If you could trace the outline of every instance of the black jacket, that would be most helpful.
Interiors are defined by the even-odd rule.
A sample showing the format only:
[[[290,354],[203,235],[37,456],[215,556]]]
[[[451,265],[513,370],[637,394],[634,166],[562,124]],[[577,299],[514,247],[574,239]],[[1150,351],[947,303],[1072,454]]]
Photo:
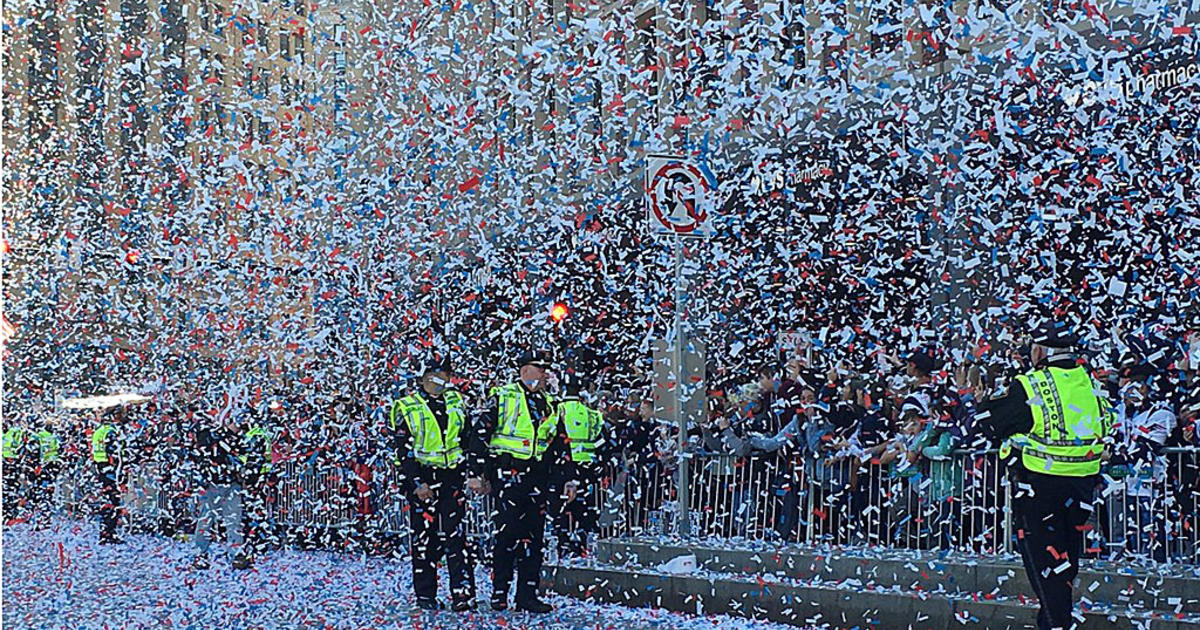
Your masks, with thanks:
[[[400,462],[401,472],[401,490],[410,495],[422,484],[435,485],[444,483],[461,484],[467,476],[484,476],[485,462],[478,435],[468,412],[464,407],[463,412],[463,426],[460,432],[460,445],[464,453],[464,463],[455,469],[434,468],[423,464],[417,460],[413,452],[412,435],[407,422],[401,415],[397,414],[395,427],[391,427],[390,443]],[[446,405],[443,396],[434,397],[422,391],[418,392],[425,401],[444,435],[448,420]]]
[[[489,473],[493,474],[499,470],[512,470],[520,472],[532,472],[539,475],[550,475],[549,462],[561,460],[561,449],[568,448],[561,435],[554,435],[547,451],[540,460],[524,460],[505,454],[489,454]],[[476,419],[476,430],[477,440],[483,445],[485,450],[498,426],[498,400],[494,396],[489,400],[487,410]],[[555,411],[542,392],[534,393],[525,388],[525,396],[534,426],[538,426],[544,418]]]
[[[981,402],[976,406],[975,425],[981,433],[994,443],[998,444],[1010,436],[1027,432],[1033,428],[1034,419],[1023,386],[1014,379],[1007,394],[1003,397]],[[1048,362],[1047,366],[1070,370],[1078,366],[1074,359]]]
[[[240,471],[242,464],[238,458],[243,440],[243,435],[233,430],[222,427],[215,428],[201,427],[195,431],[195,447],[193,452],[196,468],[204,485],[230,485],[240,481]]]

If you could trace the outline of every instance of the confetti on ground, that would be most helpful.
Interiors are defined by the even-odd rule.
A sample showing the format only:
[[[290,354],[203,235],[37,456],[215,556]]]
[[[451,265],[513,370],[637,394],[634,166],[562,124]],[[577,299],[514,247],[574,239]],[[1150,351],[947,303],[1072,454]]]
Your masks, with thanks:
[[[217,559],[209,570],[192,570],[193,546],[165,538],[141,535],[128,536],[126,545],[96,545],[97,530],[93,525],[56,521],[51,527],[36,532],[27,525],[8,526],[4,532],[4,626],[10,628],[215,628],[356,628],[369,627],[582,629],[733,628],[748,630],[781,630],[790,626],[719,616],[693,616],[652,609],[633,609],[557,596],[548,597],[557,609],[544,617],[516,612],[494,613],[482,598],[475,610],[464,614],[420,611],[413,606],[410,561],[293,550],[272,552],[251,571],[233,571],[227,560]],[[476,580],[483,598],[489,593],[488,571],[479,569]],[[448,587],[443,569],[440,588],[444,599]]]

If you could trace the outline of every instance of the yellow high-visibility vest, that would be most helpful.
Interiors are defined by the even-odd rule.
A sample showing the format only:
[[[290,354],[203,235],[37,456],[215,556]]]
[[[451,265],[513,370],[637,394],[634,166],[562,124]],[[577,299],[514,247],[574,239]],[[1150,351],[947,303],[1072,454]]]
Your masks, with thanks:
[[[534,426],[524,388],[518,383],[511,383],[491,390],[491,395],[496,397],[498,408],[497,426],[488,446],[494,453],[507,454],[517,459],[528,460],[539,460],[547,448],[555,425],[554,403],[550,395],[546,394],[546,401],[552,411],[539,420],[538,426]]]
[[[569,440],[571,461],[583,463],[593,461],[596,443],[599,438],[604,416],[599,412],[591,409],[578,400],[570,399],[559,402],[557,418],[564,425]]]
[[[1001,448],[1001,456],[1006,457],[1013,447],[1021,451],[1021,463],[1028,470],[1042,474],[1079,477],[1094,475],[1099,473],[1105,438],[1112,427],[1112,412],[1107,402],[1097,395],[1095,385],[1084,367],[1078,366],[1068,369],[1053,367],[1038,370],[1016,377],[1025,391],[1033,418],[1033,426],[1029,432],[1011,436]]]
[[[427,466],[438,468],[456,468],[464,459],[464,451],[462,447],[462,432],[465,422],[465,413],[463,407],[463,397],[456,391],[445,391],[442,395],[446,407],[447,425],[443,431],[423,395],[419,393],[412,394],[401,399],[393,406],[392,425],[396,426],[396,414],[402,415],[412,438],[412,452],[417,461]]]

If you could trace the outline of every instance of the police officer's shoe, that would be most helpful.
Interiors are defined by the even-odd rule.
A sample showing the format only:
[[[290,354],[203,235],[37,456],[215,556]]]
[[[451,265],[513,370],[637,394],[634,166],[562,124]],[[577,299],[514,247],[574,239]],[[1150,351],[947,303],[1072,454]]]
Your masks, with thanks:
[[[528,601],[518,601],[515,606],[516,610],[541,614],[552,612],[553,606],[535,598]]]
[[[253,561],[247,556],[239,555],[234,558],[232,565],[233,569],[238,570],[242,570],[251,569],[253,566]]]
[[[421,609],[435,611],[444,609],[444,606],[441,601],[418,598],[416,601],[416,605]]]
[[[463,612],[471,610],[475,608],[475,604],[474,600],[466,599],[458,599],[453,601],[451,608],[454,612]]]
[[[508,608],[507,593],[499,592],[494,592],[491,597],[490,606],[495,611],[503,611]]]
[[[191,567],[198,570],[204,570],[210,568],[209,560],[207,554],[198,554],[193,560]]]

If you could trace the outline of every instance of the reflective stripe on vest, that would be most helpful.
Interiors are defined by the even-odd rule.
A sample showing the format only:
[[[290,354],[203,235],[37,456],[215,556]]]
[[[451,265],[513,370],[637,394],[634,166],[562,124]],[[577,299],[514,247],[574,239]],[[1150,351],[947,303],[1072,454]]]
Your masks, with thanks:
[[[1022,466],[1031,471],[1051,475],[1080,477],[1098,474],[1104,445],[1103,441],[1111,426],[1111,412],[1105,402],[1097,396],[1095,387],[1085,368],[1081,366],[1069,369],[1051,367],[1016,377],[1025,391],[1033,418],[1033,426],[1028,433],[1015,435],[1010,438],[1011,447],[1020,449]]]
[[[54,462],[59,459],[60,449],[60,441],[54,434],[47,430],[40,430],[35,435],[39,442],[42,462]]]
[[[17,427],[6,429],[3,435],[3,458],[8,459],[19,457],[19,450],[23,444],[25,435],[24,429]]]
[[[524,388],[518,383],[511,383],[504,386],[491,389],[491,395],[497,398],[497,427],[488,445],[494,453],[507,454],[518,459],[539,459],[548,446],[551,433],[555,425],[555,417],[552,411],[546,418],[539,418],[536,432]],[[550,410],[554,409],[553,399],[546,393],[545,397]]]
[[[399,412],[403,414],[412,439],[412,453],[416,460],[424,465],[436,468],[456,468],[464,459],[461,434],[465,421],[462,395],[454,391],[446,391],[442,394],[446,409],[447,425],[443,431],[424,397],[418,393],[404,397],[399,402]]]
[[[388,417],[389,426],[392,432],[395,433],[397,426],[397,418],[401,416],[402,404],[402,400],[399,399],[394,401],[390,407]],[[393,461],[394,465],[399,466],[402,464],[402,459],[399,452],[393,452]]]
[[[253,440],[260,438],[265,442],[264,453],[265,460],[261,468],[261,472],[265,474],[270,471],[272,460],[272,444],[271,435],[264,429],[258,426],[254,426],[249,429],[245,435],[245,440],[248,444],[253,443]],[[249,461],[249,453],[244,453],[238,457],[243,465]]]
[[[596,442],[599,437],[603,419],[602,414],[589,408],[578,400],[566,400],[559,404],[559,415],[568,436],[570,447],[570,455],[573,462],[593,462]]]
[[[104,463],[109,461],[106,445],[109,435],[115,431],[115,427],[110,424],[103,424],[96,428],[92,435],[91,441],[92,447],[92,461],[99,463]]]

